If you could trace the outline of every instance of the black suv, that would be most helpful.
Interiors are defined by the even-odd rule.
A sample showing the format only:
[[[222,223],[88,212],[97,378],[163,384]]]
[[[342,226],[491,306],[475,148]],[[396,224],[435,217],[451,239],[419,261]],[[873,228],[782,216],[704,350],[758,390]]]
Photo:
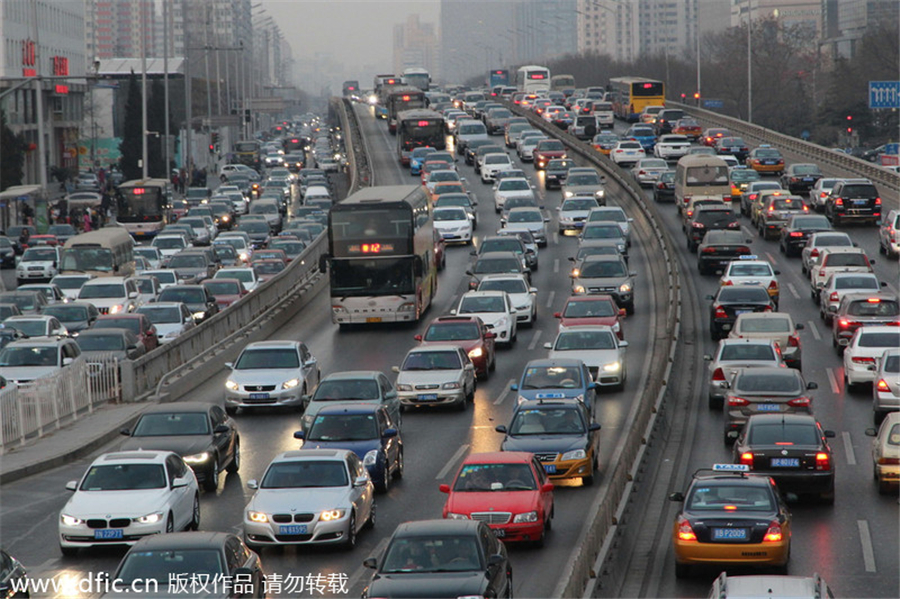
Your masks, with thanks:
[[[881,218],[882,201],[874,184],[869,179],[845,179],[837,182],[826,199],[824,209],[825,214],[835,227],[845,220],[867,220],[874,224]]]
[[[687,241],[687,247],[691,252],[695,252],[707,233],[712,230],[720,230],[724,229],[739,230],[740,226],[735,214],[730,206],[726,207],[713,206],[707,207],[700,206],[695,210],[686,227]]]
[[[657,136],[664,134],[672,133],[671,132],[675,122],[685,117],[685,113],[680,109],[662,109],[657,115],[655,125],[655,132]]]

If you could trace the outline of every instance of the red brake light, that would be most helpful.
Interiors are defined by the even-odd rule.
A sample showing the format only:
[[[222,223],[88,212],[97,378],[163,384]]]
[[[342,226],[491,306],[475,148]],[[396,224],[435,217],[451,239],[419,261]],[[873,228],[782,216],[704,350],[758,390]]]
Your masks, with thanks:
[[[725,381],[726,379],[722,368],[716,368],[716,369],[713,374],[712,379],[714,381]]]
[[[778,542],[782,541],[783,536],[781,524],[777,521],[772,521],[769,526],[764,537],[763,542]]]
[[[723,286],[731,286],[733,285],[733,281],[729,279],[725,279],[721,284]]]
[[[794,407],[803,407],[807,408],[811,405],[811,401],[809,397],[800,397],[794,399],[787,402],[787,405]]]
[[[735,407],[747,406],[750,402],[747,399],[739,397],[733,396],[728,398],[728,405]]]
[[[755,201],[757,199],[758,195],[759,194],[750,194],[749,198],[751,201]]]
[[[865,357],[859,356],[861,357],[853,357],[852,360],[853,363],[864,364],[873,364],[876,360],[872,357]]]
[[[818,452],[816,455],[816,470],[831,470],[830,459],[828,454],[824,452]]]
[[[697,537],[688,521],[682,517],[679,517],[678,524],[678,539],[682,541],[696,541]]]
[[[790,235],[792,237],[802,237],[804,233],[797,231],[793,232],[791,232]]]
[[[800,347],[800,340],[798,335],[792,335],[788,340],[788,346],[791,347]]]
[[[818,248],[816,248],[812,250],[810,254],[810,257],[817,257],[819,256],[819,252]]]
[[[876,390],[880,392],[890,392],[890,388],[886,381],[884,379],[880,379],[877,383],[876,386]]]
[[[836,206],[843,206],[843,199],[841,198],[837,198],[835,202]]]
[[[768,286],[769,289],[778,289],[778,284],[776,280],[772,280]]]
[[[745,452],[741,454],[740,460],[740,464],[749,466],[752,470],[754,457],[752,452]]]
[[[849,326],[850,325],[850,321],[846,319],[839,319],[838,324],[841,328],[845,328]]]
[[[830,302],[837,302],[839,299],[839,294],[835,291],[830,294],[829,299]]]
[[[880,299],[878,298],[868,298],[867,301],[869,303],[873,303],[877,304],[880,303]]]
[[[880,197],[876,197],[875,202],[875,206],[880,206],[882,205],[882,201]]]
[[[725,310],[721,307],[717,307],[715,311],[715,318],[727,318],[728,316]]]

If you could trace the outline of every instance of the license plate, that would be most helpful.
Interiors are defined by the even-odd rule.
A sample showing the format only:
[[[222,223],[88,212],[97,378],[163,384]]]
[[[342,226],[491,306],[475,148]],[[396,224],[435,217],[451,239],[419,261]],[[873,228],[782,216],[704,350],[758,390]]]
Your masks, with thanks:
[[[101,529],[94,531],[94,535],[95,539],[123,539],[123,529]]]
[[[814,179],[810,177],[806,177],[802,179],[805,182],[813,182]]]
[[[757,410],[761,412],[775,412],[780,411],[780,405],[778,404],[766,403],[768,404],[758,404]]]
[[[553,464],[544,464],[543,466],[545,470],[546,473],[551,474],[555,474],[556,472],[556,466]]]
[[[142,236],[146,233],[143,231],[138,230],[137,232],[136,230],[134,234],[137,236]]]
[[[752,310],[735,310],[734,312],[736,316],[740,316],[739,315],[752,312]]]
[[[506,535],[506,530],[502,528],[492,528],[493,531],[497,538],[504,538]]]
[[[307,534],[307,525],[279,525],[279,534],[284,535],[300,535]]]
[[[565,394],[561,393],[539,393],[534,396],[538,399],[561,399],[565,398]]]
[[[420,394],[416,397],[421,401],[434,401],[438,398],[437,394]]]
[[[270,394],[268,393],[250,393],[249,398],[252,400],[270,399]]]
[[[712,540],[746,540],[748,537],[747,529],[739,528],[712,528]]]
[[[762,164],[769,165],[773,165],[777,163],[773,160],[766,160],[762,162],[764,163]]]
[[[771,467],[776,468],[799,468],[800,464],[799,458],[772,458],[770,462]]]
[[[380,317],[370,317],[366,318],[366,323],[378,323],[382,322],[382,318]]]
[[[852,205],[866,205],[869,201],[870,200],[864,199],[856,199],[852,200]]]

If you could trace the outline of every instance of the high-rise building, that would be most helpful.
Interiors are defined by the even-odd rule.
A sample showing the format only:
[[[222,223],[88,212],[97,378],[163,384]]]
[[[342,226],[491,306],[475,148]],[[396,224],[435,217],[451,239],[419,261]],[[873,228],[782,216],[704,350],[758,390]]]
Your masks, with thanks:
[[[582,54],[594,54],[607,55],[616,60],[626,62],[632,61],[639,55],[639,0],[578,0],[577,9],[578,20],[577,29],[577,51]]]
[[[85,44],[87,54],[94,59],[137,57],[141,55],[142,37],[148,56],[153,55],[156,49],[154,0],[85,0],[84,7],[86,26]]]
[[[508,61],[515,63],[536,63],[541,64],[567,54],[574,54],[577,50],[577,36],[576,32],[577,18],[576,8],[577,0],[545,0],[541,2],[522,2],[515,6],[515,23],[516,43],[511,49],[515,52],[505,52]]]
[[[850,58],[856,54],[859,41],[867,31],[883,24],[900,24],[900,4],[894,0],[822,0],[822,51],[826,58],[835,59],[839,57]]]
[[[638,51],[640,55],[657,55],[664,54],[675,55],[695,46],[697,42],[698,18],[698,0],[639,0],[638,9],[638,22],[639,40]]]
[[[432,73],[437,73],[437,58],[438,40],[433,23],[422,23],[418,14],[410,14],[404,23],[395,24],[393,32],[393,72],[399,74],[409,67],[421,67]]]
[[[470,78],[480,75],[485,78],[489,70],[510,61],[510,51],[520,33],[515,30],[515,6],[523,0],[507,1],[442,0],[440,21],[441,59],[439,78],[447,83],[461,83]]]

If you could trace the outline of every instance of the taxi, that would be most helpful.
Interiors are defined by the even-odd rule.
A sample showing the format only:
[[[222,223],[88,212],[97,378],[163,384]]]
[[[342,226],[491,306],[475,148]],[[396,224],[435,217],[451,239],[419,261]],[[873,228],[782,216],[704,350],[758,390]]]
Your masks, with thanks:
[[[749,474],[749,466],[742,464],[715,464],[712,468],[695,471],[687,491],[671,493],[669,500],[683,504],[675,519],[672,532],[676,578],[687,578],[693,567],[707,565],[718,567],[736,565],[775,567],[782,573],[786,573],[790,556],[791,534],[791,515],[773,479],[768,476]]]
[[[684,135],[689,138],[696,141],[702,136],[702,129],[699,123],[694,118],[683,118],[675,122],[671,133]]]
[[[779,150],[767,144],[763,144],[751,151],[746,160],[747,167],[761,173],[769,173],[782,174],[785,166],[784,159]]]
[[[761,176],[757,171],[745,168],[737,168],[729,170],[729,177],[732,190],[732,201],[739,201],[741,197],[748,189],[751,182],[760,180]]]
[[[769,261],[759,259],[757,255],[748,254],[740,256],[738,260],[733,260],[727,264],[720,279],[720,286],[745,285],[761,286],[765,288],[777,308],[779,300],[780,290],[777,278],[781,271],[774,269]]]
[[[598,152],[606,156],[609,156],[612,150],[620,139],[615,133],[609,132],[603,132],[594,136],[592,143],[593,148]]]

